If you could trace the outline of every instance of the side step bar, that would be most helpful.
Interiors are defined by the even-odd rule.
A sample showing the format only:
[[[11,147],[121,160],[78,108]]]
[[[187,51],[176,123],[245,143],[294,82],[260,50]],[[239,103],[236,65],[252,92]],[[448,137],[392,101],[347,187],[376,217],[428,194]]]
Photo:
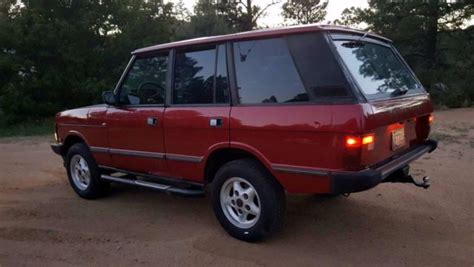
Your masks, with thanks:
[[[143,187],[156,190],[163,192],[178,194],[187,196],[191,196],[196,197],[204,195],[204,191],[200,189],[187,189],[175,187],[168,185],[139,180],[134,180],[111,176],[102,174],[100,179],[102,179],[114,182],[126,184]]]

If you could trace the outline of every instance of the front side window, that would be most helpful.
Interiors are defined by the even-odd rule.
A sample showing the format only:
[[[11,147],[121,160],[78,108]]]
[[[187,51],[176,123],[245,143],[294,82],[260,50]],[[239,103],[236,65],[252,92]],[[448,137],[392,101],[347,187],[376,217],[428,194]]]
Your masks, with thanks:
[[[173,100],[173,104],[201,104],[224,103],[228,103],[229,99],[225,50],[225,46],[221,45],[197,50],[177,50],[176,55],[174,79]]]
[[[153,57],[136,58],[125,79],[120,89],[120,103],[128,105],[155,104],[164,104],[166,83],[166,78],[168,63],[168,54],[164,55],[151,56]]]
[[[271,39],[256,40],[237,42],[233,44],[235,67],[240,103],[245,104],[272,103],[283,103],[309,101],[309,98],[288,48],[286,41],[282,38],[275,38]]]
[[[400,60],[391,47],[374,43],[346,40],[337,40],[335,43],[338,51],[346,65],[362,91],[368,98],[374,98],[386,95],[399,95],[414,91],[421,88],[405,64]]]

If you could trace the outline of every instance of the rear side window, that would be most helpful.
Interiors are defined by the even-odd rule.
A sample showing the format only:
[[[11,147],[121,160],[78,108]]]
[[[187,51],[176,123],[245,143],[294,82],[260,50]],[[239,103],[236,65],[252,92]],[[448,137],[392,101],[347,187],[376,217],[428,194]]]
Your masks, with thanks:
[[[340,98],[351,98],[350,90],[345,77],[330,48],[327,40],[323,33],[314,33],[288,36],[287,39],[289,47],[298,70],[301,76],[307,90],[313,96],[315,101],[322,101],[329,99]]]
[[[245,104],[270,103],[282,103],[308,101],[309,98],[290,53],[285,39],[281,38],[268,39],[236,42],[233,45],[234,57],[238,91],[240,103]]]
[[[173,104],[201,104],[224,103],[228,103],[229,99],[225,50],[225,45],[189,50],[177,50],[176,55],[174,78],[173,99]]]
[[[164,55],[160,55],[149,57],[135,59],[120,89],[120,96],[119,94],[120,103],[128,105],[155,104],[164,104],[166,83],[166,78],[168,62],[168,54]]]

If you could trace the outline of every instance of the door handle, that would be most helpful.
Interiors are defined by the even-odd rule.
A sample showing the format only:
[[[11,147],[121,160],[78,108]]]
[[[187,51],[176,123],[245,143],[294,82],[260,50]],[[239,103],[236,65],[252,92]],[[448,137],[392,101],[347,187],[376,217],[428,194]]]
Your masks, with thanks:
[[[223,122],[223,119],[221,118],[211,118],[209,122],[209,126],[212,127],[218,127],[222,126]]]
[[[147,124],[151,126],[155,126],[158,122],[158,121],[159,120],[154,117],[148,117],[147,120]]]

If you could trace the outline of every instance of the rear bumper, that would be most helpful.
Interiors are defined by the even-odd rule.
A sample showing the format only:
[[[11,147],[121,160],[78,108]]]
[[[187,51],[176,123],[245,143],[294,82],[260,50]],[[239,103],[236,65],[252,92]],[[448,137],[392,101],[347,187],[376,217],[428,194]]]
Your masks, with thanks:
[[[426,153],[430,153],[437,148],[437,141],[431,140],[427,140],[422,144],[400,155],[398,155],[379,165],[357,172],[331,172],[330,176],[331,180],[331,193],[335,194],[357,192],[366,190],[376,186],[398,170],[399,170],[405,167],[411,162],[417,159]]]

